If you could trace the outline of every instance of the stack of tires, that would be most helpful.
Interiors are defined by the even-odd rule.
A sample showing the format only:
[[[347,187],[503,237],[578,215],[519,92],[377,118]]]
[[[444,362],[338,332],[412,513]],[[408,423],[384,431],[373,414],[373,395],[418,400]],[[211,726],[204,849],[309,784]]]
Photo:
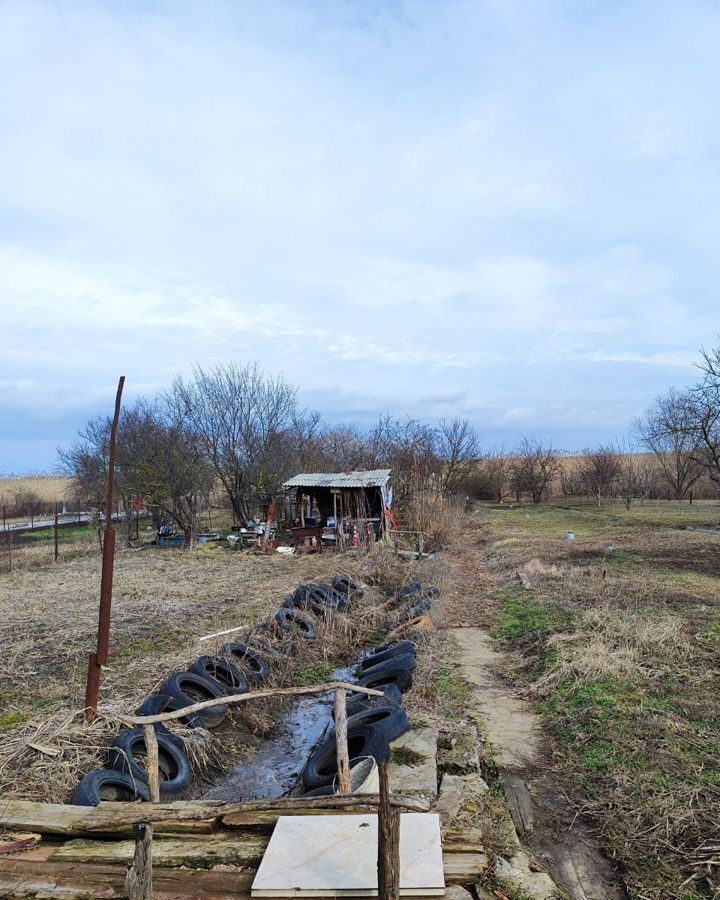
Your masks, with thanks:
[[[199,702],[251,691],[258,688],[270,675],[272,663],[282,655],[260,635],[264,626],[258,626],[246,642],[234,641],[221,646],[216,656],[206,655],[198,657],[186,671],[174,673],[136,711],[137,716],[146,716],[183,709]],[[105,767],[86,774],[72,794],[71,804],[93,806],[104,800],[127,801],[148,799],[147,774],[143,763],[147,753],[143,728],[137,727],[121,731],[108,750]],[[362,587],[346,575],[336,575],[331,585],[303,585],[293,593],[294,603],[288,606],[286,602],[274,617],[275,627],[283,633],[309,640],[317,638],[318,617],[335,610],[348,611],[352,599],[363,595]],[[159,722],[154,726],[158,744],[161,801],[181,798],[193,779],[184,741]],[[228,712],[228,705],[221,704],[195,712],[179,720],[192,729],[212,729],[221,724]]]
[[[427,615],[430,611],[433,599],[439,595],[439,590],[435,587],[423,587],[420,581],[414,581],[397,594],[396,600],[398,605],[404,607],[397,620],[397,625],[403,624],[421,616]]]
[[[377,697],[358,692],[347,694],[347,737],[351,769],[360,760],[372,756],[376,761],[389,759],[391,742],[406,732],[410,726],[407,715],[402,705],[402,695],[412,687],[412,676],[416,667],[415,644],[409,640],[377,647],[361,660],[358,666],[358,685],[383,691],[383,696]],[[308,760],[300,777],[307,796],[334,794],[337,771],[337,742],[334,731],[315,748]]]
[[[349,611],[352,600],[363,596],[363,588],[347,575],[335,575],[332,584],[325,583],[317,584],[312,583],[299,586],[293,593],[286,598],[281,607],[275,614],[274,619],[277,629],[284,635],[311,641],[317,639],[319,622],[336,611],[345,612]]]

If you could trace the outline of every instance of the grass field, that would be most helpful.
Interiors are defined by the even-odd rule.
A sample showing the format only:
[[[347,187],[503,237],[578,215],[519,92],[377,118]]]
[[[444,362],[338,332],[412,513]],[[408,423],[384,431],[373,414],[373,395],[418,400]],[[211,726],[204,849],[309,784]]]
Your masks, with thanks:
[[[14,503],[17,496],[32,493],[43,503],[61,503],[69,498],[72,488],[72,478],[64,476],[39,475],[37,476],[8,476],[0,477],[0,502]]]
[[[610,853],[622,861],[633,898],[710,898],[717,889],[720,823],[720,535],[685,530],[687,526],[720,528],[720,505],[709,502],[681,506],[666,502],[602,505],[564,501],[533,507],[479,507],[474,515],[475,555],[489,587],[477,611],[496,637],[522,656],[511,674],[534,700],[550,734],[549,761],[571,786],[577,808],[592,816]],[[567,541],[566,532],[574,531],[575,541]]]
[[[272,621],[272,614],[298,583],[327,580],[339,569],[354,575],[367,562],[351,554],[340,560],[334,555],[252,555],[209,544],[191,551],[151,548],[136,552],[119,549],[115,560],[110,665],[103,670],[99,721],[88,729],[82,721],[88,652],[95,647],[100,579],[100,558],[95,555],[0,575],[0,795],[66,803],[81,774],[102,764],[103,753],[120,726],[112,711],[131,711],[171,673],[185,670],[196,656],[217,651],[219,646],[242,635],[221,636],[200,644],[198,637],[222,630]],[[339,664],[348,665],[365,639],[381,638],[372,589],[348,617],[338,615],[319,625],[321,639],[314,643],[301,642],[285,655],[283,665],[274,668],[271,684],[306,684],[323,678]],[[278,711],[278,702],[245,704],[212,748],[212,758],[217,765],[223,753],[237,761],[237,746],[248,748],[272,726]],[[51,747],[49,756],[35,747]]]

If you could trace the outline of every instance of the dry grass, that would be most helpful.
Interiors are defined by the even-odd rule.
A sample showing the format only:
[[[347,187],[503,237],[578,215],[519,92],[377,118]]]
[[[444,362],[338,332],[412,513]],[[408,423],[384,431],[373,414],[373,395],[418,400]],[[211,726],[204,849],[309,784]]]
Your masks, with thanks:
[[[68,500],[72,493],[73,479],[65,476],[40,475],[34,476],[11,476],[0,477],[0,502],[14,503],[17,496],[32,493],[43,503],[61,503]]]
[[[0,577],[0,681],[2,748],[0,752],[0,790],[3,796],[65,801],[79,774],[97,765],[115,729],[113,713],[131,711],[172,672],[185,669],[195,656],[210,652],[221,643],[243,637],[243,632],[200,643],[199,636],[233,627],[268,623],[284,598],[298,583],[325,580],[337,571],[339,559],[329,554],[286,557],[280,555],[256,556],[213,549],[199,549],[193,552],[152,550],[119,553],[116,559],[110,665],[103,673],[99,721],[91,727],[82,724],[87,653],[94,646],[99,590],[99,559],[83,559]],[[321,640],[313,644],[286,646],[285,664],[272,675],[275,684],[291,683],[294,672],[325,659],[349,659],[366,632],[378,627],[371,593],[351,617],[335,616],[321,625]],[[250,742],[271,729],[278,708],[254,702],[233,715],[233,739]],[[348,553],[342,559],[342,570],[356,576],[362,564]],[[45,745],[58,753],[33,749],[29,743]],[[200,747],[201,753],[212,760],[212,748]]]
[[[479,508],[474,535],[450,554],[465,593],[450,596],[453,618],[483,624],[505,641],[514,681],[535,701],[554,740],[550,746],[553,773],[574,800],[575,810],[591,817],[609,853],[624,864],[630,897],[646,900],[691,900],[720,893],[720,556],[717,537],[685,530],[685,526],[718,526],[720,505],[708,502],[690,505],[663,502],[632,505],[630,512],[619,503],[602,505],[560,501],[535,508]],[[521,570],[532,589],[523,588],[517,573]],[[566,531],[575,532],[575,542],[565,541]]]

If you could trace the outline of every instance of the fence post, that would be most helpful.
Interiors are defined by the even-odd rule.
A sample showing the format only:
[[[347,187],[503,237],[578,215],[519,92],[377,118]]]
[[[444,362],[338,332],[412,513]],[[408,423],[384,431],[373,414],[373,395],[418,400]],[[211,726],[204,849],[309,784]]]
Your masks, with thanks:
[[[54,561],[57,562],[59,554],[58,549],[58,538],[59,536],[57,504],[55,505],[54,522]]]
[[[399,900],[400,838],[400,817],[399,810],[391,805],[386,760],[378,760],[380,785],[378,816],[378,855],[377,859],[378,881],[378,900]]]
[[[9,540],[8,541],[8,571],[12,573],[12,534],[13,534],[12,530],[9,530],[8,535]]]
[[[347,737],[347,721],[346,690],[338,687],[335,692],[335,704],[334,708],[338,780],[339,794],[351,794],[349,755]]]

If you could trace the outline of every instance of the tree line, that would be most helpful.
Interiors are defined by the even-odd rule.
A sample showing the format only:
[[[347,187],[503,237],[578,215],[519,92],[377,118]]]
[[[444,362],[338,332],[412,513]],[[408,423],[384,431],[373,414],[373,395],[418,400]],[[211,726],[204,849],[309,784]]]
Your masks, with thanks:
[[[719,348],[703,352],[698,367],[700,378],[696,384],[682,392],[672,388],[656,398],[648,410],[634,421],[631,444],[586,448],[577,454],[564,454],[540,440],[523,437],[513,450],[496,449],[483,455],[478,464],[471,490],[477,498],[501,502],[504,498],[527,499],[536,504],[548,496],[591,496],[601,503],[604,499],[621,496],[629,503],[634,499],[672,499],[680,501],[693,497],[712,498],[720,496],[720,352]]]
[[[300,472],[344,471],[391,467],[395,509],[407,527],[421,526],[434,497],[500,501],[510,498],[535,504],[550,496],[589,496],[598,501],[617,496],[631,499],[713,497],[720,495],[720,347],[701,354],[699,382],[685,391],[667,390],[633,424],[634,442],[627,446],[600,446],[569,455],[534,437],[522,437],[512,449],[497,448],[481,452],[479,436],[467,420],[455,418],[434,424],[382,414],[367,431],[350,424],[329,426],[318,412],[301,407],[297,390],[281,376],[267,376],[258,363],[219,365],[211,369],[195,368],[189,378],[176,377],[169,389],[151,398],[140,398],[121,413],[115,473],[115,496],[128,514],[139,499],[157,523],[173,523],[191,541],[198,531],[201,515],[218,491],[240,524],[253,516],[277,495],[284,480]],[[58,450],[62,468],[71,475],[82,503],[102,511],[107,478],[110,419],[100,415],[89,422],[70,448]]]
[[[228,363],[207,370],[196,366],[190,378],[176,377],[169,389],[151,398],[140,398],[122,411],[118,432],[113,492],[127,515],[139,500],[152,514],[156,524],[169,523],[180,529],[191,543],[212,496],[220,492],[240,524],[266,507],[289,477],[300,472],[344,471],[392,467],[395,510],[408,515],[421,495],[431,493],[444,496],[461,494],[473,473],[480,452],[477,433],[465,419],[442,420],[437,426],[383,414],[367,432],[352,425],[329,426],[318,412],[300,407],[297,389],[281,377],[266,376],[257,362],[244,365]],[[73,477],[77,492],[90,507],[102,511],[108,472],[110,417],[100,416],[90,420],[71,447],[58,451],[63,470]]]

